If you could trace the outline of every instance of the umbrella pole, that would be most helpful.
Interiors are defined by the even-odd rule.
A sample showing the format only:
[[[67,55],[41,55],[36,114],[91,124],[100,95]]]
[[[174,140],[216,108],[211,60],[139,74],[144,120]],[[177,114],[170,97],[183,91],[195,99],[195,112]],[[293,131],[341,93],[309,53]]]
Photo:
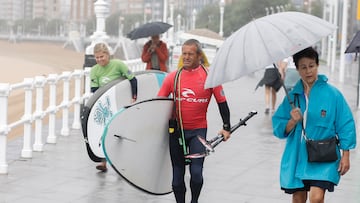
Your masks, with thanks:
[[[294,102],[292,101],[289,95],[288,91],[285,86],[284,83],[284,81],[281,81],[283,89],[284,89],[286,96],[292,108],[295,108]]]
[[[358,72],[358,77],[357,92],[357,105],[358,109],[360,109],[359,102],[359,97],[360,93],[359,95],[360,91],[359,93],[360,90],[360,86],[359,88],[360,84],[360,54],[359,56],[358,65],[359,63]]]
[[[281,84],[281,85],[283,88],[285,92],[287,98],[292,108],[296,108],[295,107],[294,103],[290,97],[287,89],[286,88],[283,80],[281,80]],[[273,65],[278,71],[278,75],[280,79],[281,79],[280,71],[279,70],[275,63],[273,63]]]

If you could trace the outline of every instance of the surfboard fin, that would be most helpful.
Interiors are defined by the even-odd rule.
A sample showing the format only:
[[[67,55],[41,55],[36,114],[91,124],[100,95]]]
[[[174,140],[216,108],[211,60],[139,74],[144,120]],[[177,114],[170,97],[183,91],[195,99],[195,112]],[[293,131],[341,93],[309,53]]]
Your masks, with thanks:
[[[120,139],[122,139],[133,142],[136,142],[136,140],[128,138],[124,136],[120,135],[113,135],[116,137]]]

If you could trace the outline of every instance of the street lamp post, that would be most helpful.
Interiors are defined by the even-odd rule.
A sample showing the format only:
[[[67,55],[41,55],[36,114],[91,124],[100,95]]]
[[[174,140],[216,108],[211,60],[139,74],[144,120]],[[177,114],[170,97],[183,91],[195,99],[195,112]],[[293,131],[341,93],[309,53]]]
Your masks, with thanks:
[[[101,42],[106,42],[109,38],[105,31],[105,21],[108,15],[110,10],[109,5],[105,0],[97,0],[94,4],[94,10],[96,18],[96,30],[90,37],[91,41],[92,40],[91,44],[87,47],[86,46],[85,55],[85,60],[84,67],[90,67],[96,64],[96,62],[93,54],[93,50],[96,43]],[[109,54],[112,54],[112,49],[109,47],[111,53]]]
[[[348,18],[348,0],[343,0],[343,9],[341,14],[342,16],[342,20],[341,41],[340,46],[341,44],[340,53],[340,58],[339,75],[339,80],[340,82],[344,82],[344,78],[345,60],[345,53],[347,36]]]
[[[333,73],[335,70],[336,55],[337,39],[337,29],[335,29],[332,37],[333,37],[332,49],[331,64],[331,72]],[[334,11],[333,16],[334,14],[333,20],[333,24],[338,25],[338,0],[334,0],[333,4],[334,8]]]
[[[179,13],[177,16],[177,31],[178,33],[181,29],[181,16]]]
[[[173,25],[174,23],[174,4],[173,0],[171,0],[170,3],[170,13],[169,24]],[[171,27],[169,30],[168,35],[170,46],[173,44],[174,44],[174,27]]]
[[[168,0],[164,0],[163,3],[163,22],[167,22],[167,13],[168,9],[167,11],[168,7]]]
[[[97,0],[94,4],[94,9],[96,17],[96,30],[90,38],[94,40],[92,41],[101,40],[105,40],[109,38],[106,33],[105,30],[105,22],[106,18],[108,15],[110,10],[109,7],[108,3],[104,0]]]
[[[220,25],[219,34],[222,38],[223,36],[223,18],[224,12],[225,2],[224,0],[220,0],[219,4],[220,10]]]
[[[192,15],[192,29],[195,29],[196,25],[196,13],[197,15],[196,9],[194,9]]]

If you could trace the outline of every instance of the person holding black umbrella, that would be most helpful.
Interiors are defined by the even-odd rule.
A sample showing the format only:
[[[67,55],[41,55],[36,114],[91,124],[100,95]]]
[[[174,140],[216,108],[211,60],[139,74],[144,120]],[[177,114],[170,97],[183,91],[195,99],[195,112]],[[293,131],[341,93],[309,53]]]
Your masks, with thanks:
[[[167,47],[167,44],[161,40],[160,39],[160,35],[153,35],[155,36],[151,36],[151,40],[150,40],[144,45],[141,57],[142,61],[146,63],[146,70],[159,70],[165,72],[169,71],[166,65],[169,55]]]

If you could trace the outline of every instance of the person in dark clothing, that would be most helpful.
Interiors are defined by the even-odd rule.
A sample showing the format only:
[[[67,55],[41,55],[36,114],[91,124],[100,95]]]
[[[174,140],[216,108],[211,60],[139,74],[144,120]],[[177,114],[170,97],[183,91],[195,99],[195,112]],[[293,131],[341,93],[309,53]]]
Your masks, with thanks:
[[[151,36],[151,40],[150,40],[144,45],[141,57],[142,61],[146,63],[146,70],[159,70],[165,72],[169,71],[166,65],[169,56],[168,49],[166,43],[161,40],[159,35]]]

